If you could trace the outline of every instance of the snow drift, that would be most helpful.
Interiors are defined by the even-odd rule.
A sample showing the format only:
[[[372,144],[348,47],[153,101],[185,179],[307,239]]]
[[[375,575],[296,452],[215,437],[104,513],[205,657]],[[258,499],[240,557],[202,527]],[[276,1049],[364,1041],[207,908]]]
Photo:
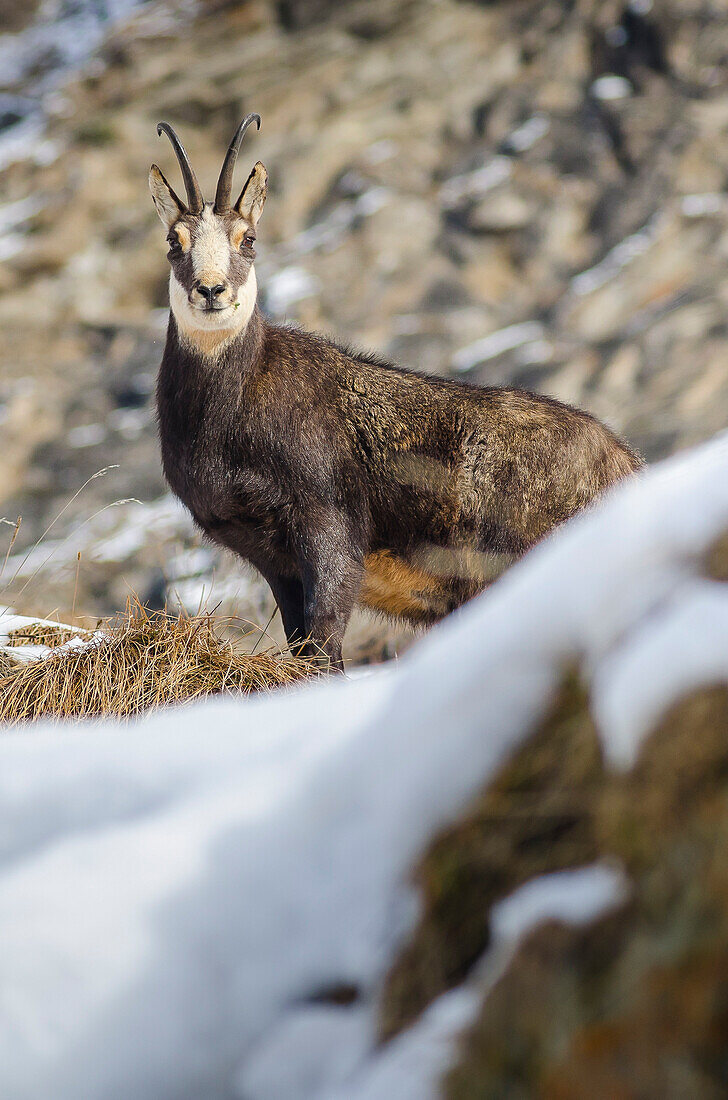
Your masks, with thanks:
[[[704,550],[728,525],[728,438],[646,472],[548,540],[487,593],[435,630],[396,667],[249,701],[216,701],[156,715],[129,728],[99,723],[5,735],[0,746],[0,1093],[6,1100],[168,1098],[423,1098],[433,1094],[451,1055],[451,1038],[469,1021],[474,999],[468,986],[443,996],[412,1028],[381,1049],[374,1046],[374,1005],[383,978],[418,909],[407,872],[434,832],[452,819],[543,715],[565,666],[577,661],[590,681],[592,702],[607,757],[615,766],[629,766],[654,720],[690,687],[728,678],[728,586],[702,577]],[[597,866],[528,884],[492,914],[495,945],[481,967],[492,974],[499,950],[546,914],[575,922],[592,919],[627,889],[617,869]],[[328,994],[344,987],[353,991],[348,1005]]]

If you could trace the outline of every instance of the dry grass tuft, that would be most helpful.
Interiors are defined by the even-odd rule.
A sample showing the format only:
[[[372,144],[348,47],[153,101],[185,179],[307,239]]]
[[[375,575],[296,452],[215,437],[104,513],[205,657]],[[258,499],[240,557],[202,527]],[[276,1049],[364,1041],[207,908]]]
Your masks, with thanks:
[[[221,693],[251,693],[286,686],[319,674],[322,668],[311,660],[294,658],[273,650],[251,654],[219,636],[210,615],[169,617],[164,612],[150,612],[137,604],[130,604],[125,614],[101,626],[87,645],[76,648],[67,647],[40,660],[15,664],[7,662],[0,663],[0,721],[12,724],[44,718],[107,716],[128,717],[166,705],[186,702]],[[31,633],[21,644],[60,645],[57,637],[51,641]]]
[[[16,663],[11,656],[0,649],[0,679],[16,667]]]

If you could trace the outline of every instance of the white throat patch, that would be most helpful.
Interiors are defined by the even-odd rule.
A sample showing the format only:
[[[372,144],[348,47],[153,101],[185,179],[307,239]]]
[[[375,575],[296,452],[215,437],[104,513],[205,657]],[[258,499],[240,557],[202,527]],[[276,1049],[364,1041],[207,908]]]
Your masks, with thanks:
[[[246,328],[254,309],[257,297],[257,282],[254,267],[251,267],[245,283],[239,289],[236,301],[224,309],[211,313],[195,308],[190,304],[187,293],[171,271],[169,288],[171,309],[175,317],[180,337],[204,355],[214,356],[237,335]]]

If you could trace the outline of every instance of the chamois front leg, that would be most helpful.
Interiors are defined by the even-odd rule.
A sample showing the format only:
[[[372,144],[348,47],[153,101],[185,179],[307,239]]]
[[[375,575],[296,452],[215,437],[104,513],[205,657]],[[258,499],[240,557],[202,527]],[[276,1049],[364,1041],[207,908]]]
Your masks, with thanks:
[[[343,671],[342,646],[345,630],[361,588],[363,569],[363,556],[344,523],[330,523],[324,528],[318,528],[314,537],[306,540],[301,557],[301,573],[303,585],[303,615],[306,640],[300,651],[305,655],[327,659],[332,670]]]
[[[288,645],[294,656],[300,656],[306,632],[304,617],[304,596],[303,585],[299,577],[282,576],[266,572],[264,575],[269,585],[280,612]]]

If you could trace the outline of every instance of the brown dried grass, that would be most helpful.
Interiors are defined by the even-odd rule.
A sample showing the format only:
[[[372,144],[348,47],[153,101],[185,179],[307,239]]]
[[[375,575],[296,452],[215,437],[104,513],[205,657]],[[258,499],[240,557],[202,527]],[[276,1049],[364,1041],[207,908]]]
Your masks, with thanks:
[[[246,694],[287,686],[318,675],[322,669],[315,661],[292,657],[273,649],[258,653],[245,652],[240,646],[219,636],[219,626],[209,614],[171,617],[163,612],[151,612],[134,602],[122,616],[101,625],[91,644],[79,649],[63,648],[43,659],[14,664],[5,660],[0,665],[0,722],[12,725],[44,718],[132,717],[159,707],[183,703],[222,693]],[[31,630],[23,642],[38,645],[41,638]]]

